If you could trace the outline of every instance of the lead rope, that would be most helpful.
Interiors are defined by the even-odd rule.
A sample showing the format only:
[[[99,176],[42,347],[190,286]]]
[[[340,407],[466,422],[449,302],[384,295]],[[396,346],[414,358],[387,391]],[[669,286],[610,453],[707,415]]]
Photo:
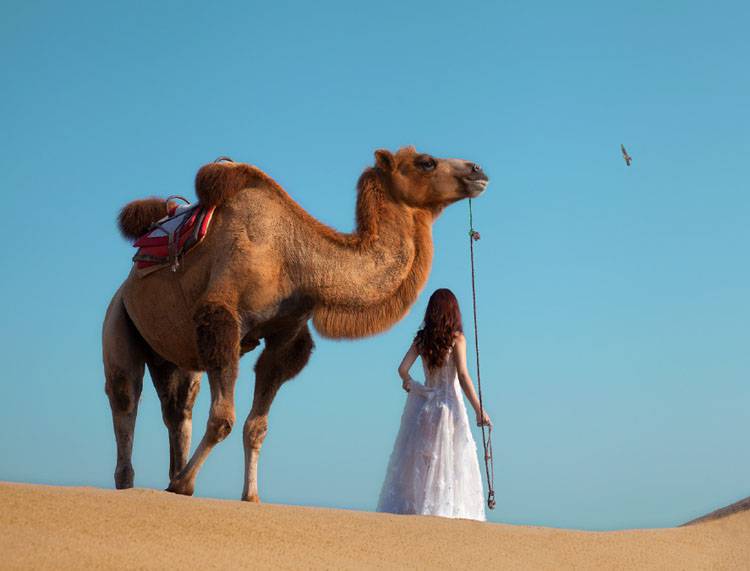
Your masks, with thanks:
[[[475,279],[474,242],[480,240],[480,234],[474,229],[473,222],[472,199],[469,199],[469,222],[470,228],[469,232],[470,244],[471,278],[473,306],[473,313],[476,362],[477,381],[480,409],[480,420],[484,418],[484,412],[481,382],[477,314],[476,288]],[[485,467],[488,489],[487,505],[490,510],[494,509],[496,504],[495,500],[494,481],[494,464],[491,437],[492,431],[492,427],[481,424]]]

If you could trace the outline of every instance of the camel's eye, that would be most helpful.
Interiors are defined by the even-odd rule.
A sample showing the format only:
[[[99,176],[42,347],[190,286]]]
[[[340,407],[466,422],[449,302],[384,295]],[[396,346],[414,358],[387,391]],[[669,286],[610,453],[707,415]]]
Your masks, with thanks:
[[[435,169],[437,164],[435,160],[431,157],[426,155],[416,157],[415,164],[420,170],[427,172],[431,171]]]

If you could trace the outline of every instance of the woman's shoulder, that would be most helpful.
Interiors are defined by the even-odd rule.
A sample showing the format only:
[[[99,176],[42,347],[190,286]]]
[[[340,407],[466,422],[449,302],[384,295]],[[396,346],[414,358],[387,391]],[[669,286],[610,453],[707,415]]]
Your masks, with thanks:
[[[466,339],[462,331],[455,331],[453,335],[453,344],[455,345],[460,344],[464,344],[466,343]]]

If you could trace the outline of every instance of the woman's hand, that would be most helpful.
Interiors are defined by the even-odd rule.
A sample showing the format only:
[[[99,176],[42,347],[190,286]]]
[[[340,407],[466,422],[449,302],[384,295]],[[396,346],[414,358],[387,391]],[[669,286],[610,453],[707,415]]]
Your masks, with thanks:
[[[402,380],[402,387],[407,393],[410,392],[411,388],[411,379],[412,378],[408,377]]]
[[[481,412],[476,410],[476,418],[477,426],[481,427],[482,426],[492,427],[492,423],[486,411]]]

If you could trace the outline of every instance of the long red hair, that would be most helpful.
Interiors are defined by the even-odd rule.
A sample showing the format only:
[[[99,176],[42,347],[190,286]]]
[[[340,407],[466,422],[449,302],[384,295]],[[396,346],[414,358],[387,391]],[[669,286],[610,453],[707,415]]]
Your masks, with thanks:
[[[424,321],[422,327],[416,334],[415,343],[418,351],[427,364],[429,369],[435,369],[445,364],[448,352],[454,343],[456,332],[462,332],[462,319],[458,301],[451,290],[444,288],[436,290],[430,297],[425,313]]]

